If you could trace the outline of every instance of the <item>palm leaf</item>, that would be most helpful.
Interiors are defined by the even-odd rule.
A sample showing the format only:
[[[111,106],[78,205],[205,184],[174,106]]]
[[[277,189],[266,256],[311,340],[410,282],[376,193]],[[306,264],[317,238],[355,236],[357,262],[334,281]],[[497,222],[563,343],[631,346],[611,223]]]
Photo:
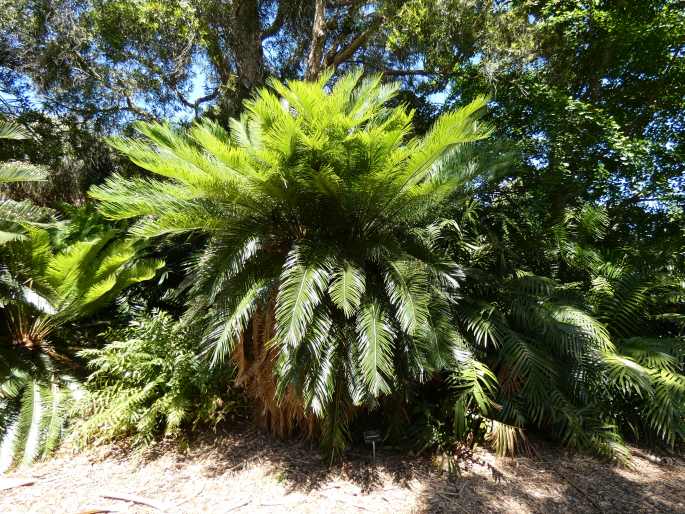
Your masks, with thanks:
[[[341,309],[347,318],[351,318],[361,304],[362,297],[365,290],[365,277],[361,269],[358,268],[349,262],[345,262],[333,270],[331,283],[329,287],[329,294],[334,304]]]
[[[390,393],[390,382],[394,377],[391,352],[394,332],[387,315],[378,303],[372,302],[363,305],[357,317],[357,335],[359,347],[360,363],[363,378],[367,389],[372,396]]]
[[[330,278],[329,268],[321,263],[303,264],[299,249],[295,248],[290,253],[286,261],[281,277],[277,300],[276,315],[277,336],[281,345],[297,346],[302,340],[306,330],[313,317],[314,309],[321,300]]]

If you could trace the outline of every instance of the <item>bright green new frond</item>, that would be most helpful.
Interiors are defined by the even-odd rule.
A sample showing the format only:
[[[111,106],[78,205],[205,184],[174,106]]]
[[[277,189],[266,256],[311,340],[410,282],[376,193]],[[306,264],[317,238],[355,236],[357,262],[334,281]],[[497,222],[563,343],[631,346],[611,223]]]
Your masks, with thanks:
[[[182,210],[187,203],[198,195],[185,185],[146,179],[126,179],[115,174],[107,179],[103,185],[95,186],[88,192],[92,197],[103,202],[102,214],[111,219],[126,219],[134,217],[154,214],[162,210],[166,212]],[[135,195],[128,195],[127,192],[135,192]]]
[[[478,97],[465,107],[442,116],[435,123],[424,137],[409,161],[403,179],[403,187],[405,188],[418,183],[431,176],[437,162],[446,156],[446,152],[460,144],[476,141],[489,137],[492,131],[490,127],[480,125],[474,118],[476,114],[483,111],[487,104],[487,97]]]

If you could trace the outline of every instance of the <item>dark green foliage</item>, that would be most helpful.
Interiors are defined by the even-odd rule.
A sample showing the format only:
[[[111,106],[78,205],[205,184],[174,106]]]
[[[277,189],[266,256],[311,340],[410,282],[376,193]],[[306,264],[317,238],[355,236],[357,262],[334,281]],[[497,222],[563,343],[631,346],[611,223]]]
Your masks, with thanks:
[[[236,393],[229,394],[233,375],[228,367],[212,371],[207,361],[198,356],[199,339],[192,331],[176,322],[166,313],[158,311],[134,319],[127,328],[110,330],[102,335],[107,344],[101,349],[89,349],[79,352],[92,372],[85,384],[86,393],[76,406],[76,410],[83,419],[74,427],[74,435],[78,443],[104,442],[129,436],[135,445],[146,445],[158,437],[178,436],[184,428],[200,426],[213,426],[240,407]]]
[[[57,366],[45,355],[35,360],[20,356],[13,362],[8,362],[7,355],[0,355],[0,435],[0,472],[19,464],[27,464],[38,458],[43,459],[49,456],[56,448],[64,436],[68,414],[73,401],[81,393],[78,381],[64,372],[60,373]],[[3,369],[9,364],[9,369]]]
[[[236,380],[261,401],[259,410],[275,424],[322,435],[325,446],[339,449],[372,421],[386,428],[390,440],[414,439],[451,453],[457,441],[489,440],[500,453],[522,448],[525,430],[538,430],[567,444],[624,459],[623,438],[673,446],[683,443],[685,272],[685,157],[685,11],[680,0],[532,0],[484,2],[457,0],[302,1],[290,0],[52,1],[15,0],[0,12],[0,117],[15,121],[0,127],[0,161],[0,209],[0,323],[10,322],[9,339],[0,331],[0,372],[22,386],[4,399],[12,421],[65,374],[78,373],[79,362],[49,368],[33,357],[55,350],[62,357],[100,323],[119,323],[158,306],[204,328],[202,353],[219,371],[233,358],[239,365]],[[138,126],[144,140],[116,139],[121,156],[98,139],[104,133],[132,136],[131,120],[170,117],[188,130],[155,123]],[[152,274],[132,256],[144,251],[170,263],[158,282],[135,286],[129,278]],[[90,184],[114,226],[80,207]],[[475,141],[487,131],[474,118],[484,114],[482,95],[490,97],[488,119],[497,143]],[[133,222],[132,233],[151,239],[149,248],[115,235]],[[347,74],[352,63],[383,78],[366,80]],[[119,303],[115,320],[100,312],[115,296]],[[145,434],[164,432],[163,408],[153,430],[143,423]],[[59,255],[57,270],[44,272],[50,256]],[[315,85],[288,81],[303,77],[323,78]],[[28,354],[29,368],[7,363]],[[74,265],[83,257],[83,272],[74,283]],[[44,251],[45,229],[49,227],[51,252]],[[342,79],[324,88],[329,73]],[[73,221],[55,235],[60,219]],[[421,425],[423,436],[402,429]],[[160,176],[146,178],[136,166]]]
[[[626,264],[614,264],[601,252],[601,243],[606,234],[607,217],[603,209],[587,205],[565,211],[563,218],[542,238],[535,239],[535,248],[529,245],[538,227],[515,222],[506,209],[488,213],[477,222],[478,211],[472,207],[461,218],[462,231],[452,237],[451,247],[461,260],[469,264],[456,319],[464,338],[497,375],[499,385],[493,408],[479,410],[484,415],[511,428],[500,431],[510,445],[493,436],[489,438],[504,452],[517,442],[512,436],[515,428],[536,427],[572,446],[591,449],[624,461],[628,453],[621,442],[624,435],[671,445],[683,442],[682,424],[685,414],[683,391],[683,298],[685,286],[673,262],[677,255],[668,259],[669,276],[649,264],[641,272]],[[525,265],[551,276],[545,277],[516,267]],[[524,211],[516,213],[518,220],[530,215]]]
[[[49,231],[28,226],[21,238],[0,246],[0,256],[3,260],[0,277],[4,290],[0,290],[0,350],[0,405],[3,421],[0,427],[0,441],[7,455],[5,464],[10,465],[48,455],[61,439],[68,405],[78,382],[73,376],[79,366],[74,360],[74,348],[83,344],[73,323],[87,318],[112,301],[129,285],[152,278],[164,262],[140,258],[139,249],[132,240],[117,239],[117,231],[102,232],[85,240],[70,241],[69,230],[62,238]]]
[[[274,335],[263,343],[273,353],[277,400],[295,391],[305,411],[320,416],[323,445],[338,452],[349,437],[349,415],[361,406],[370,411],[383,399],[432,379],[446,380],[451,406],[441,433],[450,425],[457,440],[486,428],[488,438],[501,453],[520,447],[523,428],[537,428],[573,447],[587,449],[624,461],[628,454],[622,439],[632,406],[641,398],[649,403],[639,430],[672,445],[682,439],[682,334],[673,326],[671,337],[660,342],[658,353],[670,356],[667,364],[652,359],[648,368],[635,360],[620,331],[635,333],[638,325],[629,326],[648,307],[647,289],[669,291],[678,317],[681,283],[630,286],[605,276],[613,268],[597,245],[605,236],[609,220],[606,210],[588,203],[569,208],[542,224],[535,214],[496,196],[483,217],[471,196],[487,198],[490,185],[484,178],[484,163],[495,162],[473,143],[488,133],[474,118],[484,103],[480,100],[438,119],[424,138],[409,139],[410,118],[403,108],[385,108],[394,88],[352,73],[327,90],[324,83],[271,83],[280,98],[262,89],[240,121],[232,120],[230,135],[214,124],[202,123],[185,135],[159,124],[138,127],[148,141],[117,139],[113,143],[139,165],[169,180],[113,179],[93,190],[103,213],[114,220],[146,216],[131,228],[133,233],[147,237],[198,231],[210,234],[210,241],[190,271],[188,321],[208,310],[211,322],[204,339],[214,364],[223,363],[261,312],[274,309]],[[637,434],[638,422],[628,423]]]
[[[6,197],[2,187],[9,184],[46,181],[47,173],[44,168],[21,161],[0,162],[0,245],[17,240],[21,240],[26,238],[24,226],[29,225],[41,225],[40,221],[49,221],[53,214],[47,209],[40,208],[28,201],[16,201]],[[0,120],[0,140],[20,140],[29,138],[28,133],[17,124]]]

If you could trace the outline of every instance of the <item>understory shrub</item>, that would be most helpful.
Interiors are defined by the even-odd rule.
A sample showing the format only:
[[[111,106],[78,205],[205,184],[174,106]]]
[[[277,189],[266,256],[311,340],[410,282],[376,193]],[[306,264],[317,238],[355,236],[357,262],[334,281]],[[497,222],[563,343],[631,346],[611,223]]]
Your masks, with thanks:
[[[90,349],[80,352],[92,372],[85,384],[86,393],[75,409],[82,419],[74,429],[75,442],[81,445],[91,442],[98,443],[129,437],[135,446],[147,445],[159,437],[178,437],[184,428],[199,425],[214,426],[239,407],[235,394],[229,396],[232,373],[230,368],[210,369],[208,364],[197,352],[197,338],[191,330],[175,321],[170,314],[158,310],[147,316],[138,316],[127,328],[111,330],[102,335],[109,343],[101,349]]]

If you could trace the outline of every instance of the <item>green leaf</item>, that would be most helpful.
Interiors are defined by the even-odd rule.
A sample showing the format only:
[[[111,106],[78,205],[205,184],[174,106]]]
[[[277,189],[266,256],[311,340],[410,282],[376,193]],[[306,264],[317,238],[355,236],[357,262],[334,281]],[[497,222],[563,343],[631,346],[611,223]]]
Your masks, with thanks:
[[[398,320],[403,331],[412,337],[416,330],[428,322],[428,310],[429,292],[427,291],[428,279],[427,275],[421,271],[421,266],[420,262],[402,261],[397,261],[389,264],[389,269],[384,276],[387,294],[396,311]]]
[[[14,122],[2,121],[0,124],[0,139],[13,140],[20,140],[27,139],[30,137],[26,129]]]
[[[0,184],[4,183],[25,182],[34,182],[45,181],[49,175],[45,168],[32,164],[16,161],[0,163]]]
[[[330,273],[328,267],[321,262],[309,264],[303,264],[299,249],[295,248],[290,253],[284,265],[280,280],[276,310],[276,327],[277,337],[281,345],[296,346],[302,341],[304,334],[312,319],[315,307],[319,304],[330,279]]]
[[[369,393],[375,397],[381,394],[387,394],[391,391],[390,382],[394,377],[394,368],[392,362],[392,345],[395,334],[387,315],[378,303],[371,302],[362,306],[357,316],[356,330],[359,349],[360,365],[364,382]]]
[[[334,304],[341,309],[347,318],[351,318],[359,307],[365,290],[365,277],[363,271],[349,262],[346,262],[342,265],[334,268],[331,283],[329,287],[329,294]]]

